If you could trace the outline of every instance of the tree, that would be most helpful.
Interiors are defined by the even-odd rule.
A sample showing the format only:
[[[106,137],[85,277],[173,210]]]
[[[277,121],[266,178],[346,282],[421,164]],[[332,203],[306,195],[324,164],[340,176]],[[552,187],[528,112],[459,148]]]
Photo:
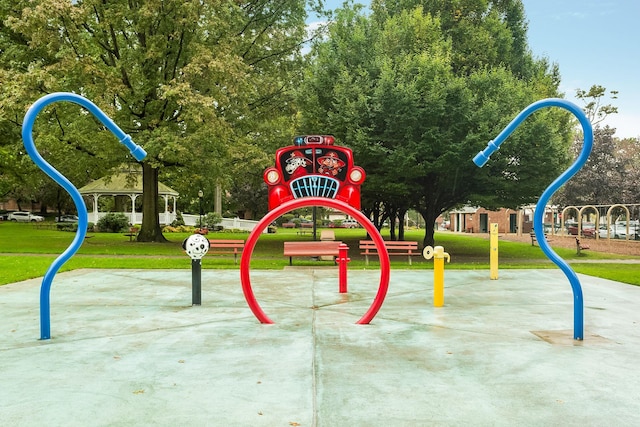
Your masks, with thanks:
[[[606,126],[602,128],[600,124],[608,115],[617,113],[617,107],[610,104],[603,105],[607,90],[603,86],[594,85],[587,91],[578,89],[576,96],[584,102],[585,113],[594,127],[594,139],[591,153],[583,168],[569,181],[560,189],[554,198],[554,202],[563,205],[602,205],[626,203],[637,203],[640,199],[637,191],[639,179],[638,168],[640,152],[638,139],[631,138],[622,140],[615,138],[615,129]],[[571,149],[571,158],[576,158],[582,150],[583,144],[582,135],[578,134],[574,140]],[[609,91],[612,100],[617,98],[617,91]]]
[[[302,108],[300,130],[325,129],[353,148],[356,160],[367,172],[367,181],[363,187],[364,211],[380,212],[383,204],[387,211],[400,214],[413,207],[425,218],[425,245],[434,243],[433,226],[438,215],[458,205],[471,202],[487,207],[515,207],[534,200],[566,164],[573,123],[568,113],[557,109],[536,113],[512,135],[510,143],[497,153],[489,166],[478,170],[471,160],[520,110],[538,99],[556,95],[559,81],[556,69],[543,60],[533,60],[526,47],[525,30],[520,1],[468,2],[457,16],[445,1],[418,2],[406,1],[373,1],[371,17],[362,16],[356,8],[346,8],[338,12],[336,21],[330,26],[328,39],[314,45],[313,60],[298,98]]]
[[[608,115],[618,113],[618,108],[610,104],[602,105],[603,99],[606,93],[606,88],[599,85],[592,85],[588,91],[577,89],[576,93],[576,97],[584,102],[583,110],[591,122],[592,126],[597,127],[601,122],[605,120]],[[612,90],[610,93],[612,99],[617,99],[618,91]]]
[[[617,155],[627,160],[626,165],[625,175],[623,183],[623,202],[628,203],[640,203],[640,138],[625,138],[627,139],[618,140],[618,148]]]
[[[4,7],[8,32],[26,41],[29,49],[43,52],[42,60],[36,55],[27,55],[18,68],[6,62],[2,78],[12,82],[12,91],[2,101],[2,106],[18,112],[42,94],[57,91],[74,91],[92,99],[150,154],[143,162],[143,221],[138,241],[164,241],[159,227],[157,185],[161,170],[175,168],[183,173],[168,173],[192,184],[187,196],[198,190],[197,182],[229,180],[230,162],[229,145],[251,143],[249,129],[266,116],[291,115],[291,105],[283,101],[287,96],[286,86],[296,81],[301,59],[299,48],[304,39],[305,0],[286,0],[275,2],[256,0],[244,2],[224,1],[131,0],[61,2],[57,0],[21,1],[20,6]],[[56,115],[65,141],[99,157],[111,167],[126,158],[114,149],[105,153],[105,146],[118,148],[108,135],[100,135],[93,141],[86,143],[87,135],[96,133],[97,126],[86,118],[78,119],[78,114]],[[47,110],[46,123],[38,124],[41,131],[55,127],[55,108]],[[48,147],[53,153],[58,145],[52,144]]]
[[[554,198],[554,202],[563,205],[596,205],[613,204],[627,202],[624,198],[624,192],[628,160],[618,155],[618,143],[614,137],[615,129],[608,127],[603,128],[595,127],[593,147],[590,155],[582,169],[560,189]],[[582,138],[576,138],[572,146],[571,151],[574,158],[580,154],[583,144]]]

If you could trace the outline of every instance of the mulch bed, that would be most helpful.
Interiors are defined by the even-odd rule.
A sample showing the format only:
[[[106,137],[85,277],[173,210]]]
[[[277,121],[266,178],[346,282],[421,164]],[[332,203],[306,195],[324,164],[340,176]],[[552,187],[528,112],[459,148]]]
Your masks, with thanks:
[[[614,239],[598,238],[599,239],[582,237],[580,240],[583,245],[588,245],[591,251],[624,255],[640,256],[640,241],[630,241]],[[575,236],[547,235],[547,242],[553,247],[559,247],[572,249],[576,248]],[[529,235],[525,235],[519,236],[515,234],[500,234],[500,240],[523,242],[531,243],[531,239]]]

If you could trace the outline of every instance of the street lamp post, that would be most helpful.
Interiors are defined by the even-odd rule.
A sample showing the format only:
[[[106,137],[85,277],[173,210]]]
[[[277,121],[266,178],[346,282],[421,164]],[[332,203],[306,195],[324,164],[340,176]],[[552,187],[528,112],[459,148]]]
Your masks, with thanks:
[[[204,194],[202,190],[200,190],[198,191],[199,203],[199,229],[202,230],[202,214],[203,216],[202,204],[203,196]]]

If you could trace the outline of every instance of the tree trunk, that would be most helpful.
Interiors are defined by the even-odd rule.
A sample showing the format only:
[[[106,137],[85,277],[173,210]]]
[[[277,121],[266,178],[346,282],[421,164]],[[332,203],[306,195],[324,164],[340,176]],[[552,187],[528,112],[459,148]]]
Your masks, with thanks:
[[[397,240],[396,232],[396,228],[397,210],[393,207],[387,207],[387,212],[389,212],[390,222],[389,227],[390,225],[390,240],[395,241]]]
[[[143,213],[142,226],[137,237],[137,242],[167,242],[162,233],[159,222],[158,183],[158,170],[145,162],[142,164],[143,170],[143,197],[142,201],[143,207]]]
[[[423,243],[424,246],[434,246],[435,242],[434,237],[434,227],[435,221],[440,213],[431,208],[427,208],[427,209],[419,211],[425,221],[425,235]]]
[[[398,227],[398,240],[400,241],[404,241],[405,239],[405,223],[404,219],[406,215],[407,211],[407,209],[398,209],[399,226]]]

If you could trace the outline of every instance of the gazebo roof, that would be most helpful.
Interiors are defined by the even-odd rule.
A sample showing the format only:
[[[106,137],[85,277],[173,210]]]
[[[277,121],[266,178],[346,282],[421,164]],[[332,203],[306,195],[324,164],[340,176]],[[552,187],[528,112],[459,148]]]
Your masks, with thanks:
[[[79,189],[80,194],[85,195],[99,194],[120,195],[143,194],[142,183],[142,169],[138,167],[125,166],[120,168],[116,174],[111,176],[107,176],[93,181]],[[179,196],[179,193],[162,183],[158,181],[158,191],[159,195]]]

